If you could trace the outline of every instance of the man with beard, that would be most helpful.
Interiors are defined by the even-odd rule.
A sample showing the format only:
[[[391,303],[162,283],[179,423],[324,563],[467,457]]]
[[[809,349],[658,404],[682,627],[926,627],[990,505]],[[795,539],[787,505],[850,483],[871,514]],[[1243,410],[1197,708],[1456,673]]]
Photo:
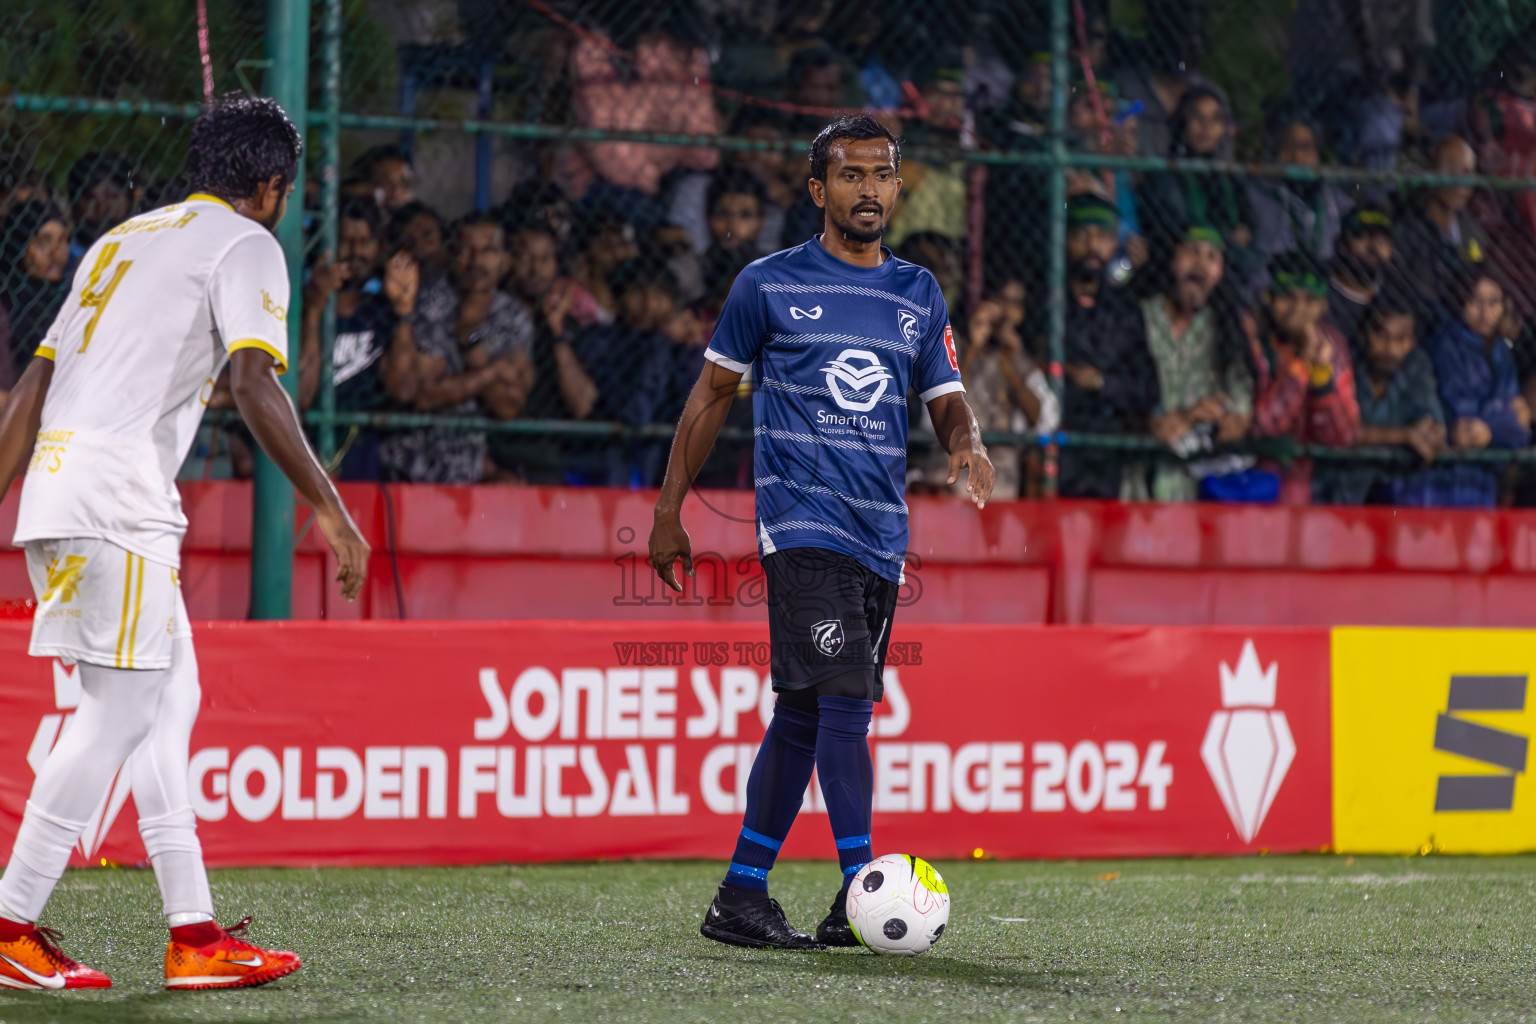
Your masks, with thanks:
[[[419,296],[413,326],[417,350],[414,407],[419,411],[511,419],[518,415],[534,381],[530,351],[534,325],[525,307],[498,287],[510,263],[501,223],[491,214],[472,214],[457,224],[452,244],[453,286],[424,288]],[[479,483],[485,472],[486,436],[479,432],[455,432],[435,429],[394,436],[381,444],[380,459],[394,477],[415,482]]]
[[[1141,305],[1150,352],[1157,368],[1162,400],[1149,423],[1154,437],[1183,455],[1208,449],[1212,442],[1228,443],[1245,436],[1252,414],[1252,377],[1241,347],[1244,343],[1239,332],[1224,323],[1210,299],[1225,274],[1223,237],[1210,226],[1198,224],[1188,227],[1172,255],[1167,292],[1147,298]],[[1151,490],[1154,501],[1196,501],[1200,479],[1189,465],[1165,463],[1156,470]]]
[[[875,701],[881,700],[883,663],[908,544],[906,485],[908,387],[926,403],[941,443],[950,453],[950,484],[969,469],[969,498],[984,506],[995,478],[975,417],[966,403],[945,302],[932,273],[896,258],[880,243],[901,187],[899,147],[893,135],[869,114],[840,118],[822,130],[811,146],[808,191],[825,214],[822,234],[745,267],[731,290],[678,426],[649,541],[652,566],[670,588],[679,591],[675,562],[692,577],[691,543],[679,517],[683,500],[712,446],[744,372],[753,370],[757,532],[766,581],[775,711],[745,787],[746,815],[730,865],[700,929],[708,939],[739,946],[805,950],[858,944],[844,910],[848,883],[871,856],[873,774],[867,738]],[[767,879],[816,770],[842,870],[842,886],[815,936],[795,930],[767,891]]]
[[[1343,335],[1357,364],[1363,361],[1365,345],[1362,329],[1363,321],[1383,288],[1385,277],[1394,255],[1392,220],[1383,209],[1359,205],[1344,218],[1335,255],[1330,265],[1329,284],[1327,299],[1328,319]]]
[[[1100,433],[1140,433],[1159,400],[1157,373],[1148,349],[1142,311],[1132,299],[1108,285],[1104,270],[1117,251],[1119,220],[1116,208],[1098,195],[1084,194],[1069,200],[1067,243],[1069,301],[1066,314],[1065,345],[1064,427],[1069,431]],[[1058,489],[1063,497],[1120,498],[1125,469],[1133,464],[1121,452],[1068,445],[1061,452]]]
[[[378,276],[383,228],[378,206],[370,200],[351,199],[340,210],[338,234],[339,261],[326,257],[317,265],[306,288],[303,309],[299,397],[302,410],[312,406],[318,395],[321,373],[321,320],[330,295],[337,295],[336,318],[332,358],[336,410],[344,412],[376,412],[415,400],[417,350],[413,323],[419,280],[418,266],[407,251],[396,252],[384,265],[382,279]],[[348,433],[339,475],[343,479],[379,479],[378,434],[353,427]]]

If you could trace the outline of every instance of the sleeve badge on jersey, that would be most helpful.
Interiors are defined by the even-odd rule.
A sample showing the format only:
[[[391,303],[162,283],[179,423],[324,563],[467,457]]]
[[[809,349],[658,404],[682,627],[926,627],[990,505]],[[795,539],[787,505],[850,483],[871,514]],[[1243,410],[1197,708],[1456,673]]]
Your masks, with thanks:
[[[950,365],[953,370],[958,370],[958,364],[951,325],[946,324],[944,335],[944,343],[947,357]]]

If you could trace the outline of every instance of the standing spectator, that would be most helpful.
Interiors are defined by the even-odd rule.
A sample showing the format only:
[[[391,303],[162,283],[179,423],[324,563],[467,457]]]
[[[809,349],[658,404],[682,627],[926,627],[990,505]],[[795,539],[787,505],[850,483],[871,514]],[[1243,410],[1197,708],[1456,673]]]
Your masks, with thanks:
[[[1115,208],[1096,195],[1078,195],[1069,202],[1067,239],[1068,291],[1065,332],[1064,423],[1066,430],[1091,433],[1138,433],[1146,430],[1149,417],[1159,404],[1158,375],[1148,347],[1146,326],[1140,306],[1126,294],[1110,286],[1105,273],[1115,252],[1118,228]],[[1120,452],[1069,445],[1060,452],[1059,491],[1065,497],[1120,498],[1124,477],[1135,464]]]
[[[573,104],[581,126],[601,129],[698,135],[719,135],[720,125],[711,88],[700,83],[709,81],[709,58],[704,50],[669,32],[652,31],[641,34],[632,55],[624,55],[633,70],[633,80],[625,80],[611,42],[604,36],[585,35],[572,52]],[[630,203],[648,225],[662,220],[658,199],[663,178],[676,167],[709,171],[718,163],[718,151],[703,147],[680,147],[628,142],[580,143],[566,172],[568,186],[573,196],[584,197],[593,185],[604,181],[622,203]]]
[[[942,161],[915,157],[904,161],[902,195],[885,235],[885,244],[895,249],[906,237],[931,231],[959,242],[966,235],[968,202],[966,182],[967,164],[962,160]],[[908,127],[906,141],[914,145],[928,145],[952,149],[960,145],[967,116],[962,85],[964,74],[958,58],[951,64],[941,61],[928,64],[916,75],[923,113],[921,121]]]
[[[1360,421],[1349,348],[1335,327],[1325,321],[1327,285],[1306,256],[1296,253],[1280,256],[1270,264],[1270,284],[1263,294],[1262,317],[1244,316],[1255,368],[1252,432],[1257,437],[1289,437],[1301,444],[1313,443],[1342,448],[1352,446]],[[1311,459],[1297,457],[1282,472],[1281,501],[1286,504],[1305,505],[1311,502]]]
[[[29,363],[51,325],[70,288],[65,278],[69,257],[69,223],[61,211],[51,203],[29,200],[13,204],[0,225],[0,320],[0,391],[7,392]]]
[[[1021,332],[1025,319],[1025,286],[1017,279],[1007,282],[996,296],[983,300],[969,317],[960,364],[961,375],[981,430],[1047,436],[1060,427],[1060,404],[1040,367],[1026,350]],[[993,497],[1004,501],[1024,496],[1024,453],[1016,446],[998,446],[989,449],[997,473]],[[957,482],[951,490],[963,495],[963,483]]]
[[[400,147],[395,145],[381,145],[366,151],[353,165],[351,177],[371,186],[374,198],[381,210],[388,216],[416,201],[416,175],[410,159]]]
[[[1387,277],[1394,256],[1393,227],[1389,214],[1383,209],[1361,205],[1351,210],[1342,224],[1339,243],[1329,269],[1328,318],[1344,335],[1357,365],[1363,359],[1364,343],[1361,327],[1367,312],[1388,286]]]
[[[1446,451],[1445,421],[1432,364],[1422,348],[1417,345],[1415,318],[1411,305],[1401,299],[1383,295],[1372,304],[1363,324],[1365,355],[1356,378],[1356,394],[1360,412],[1360,428],[1355,438],[1358,445],[1407,447],[1429,465]],[[1320,465],[1315,478],[1315,494],[1321,503],[1356,505],[1366,503],[1416,507],[1433,504],[1433,475],[1422,471],[1396,472],[1379,464]]]
[[[1446,319],[1425,346],[1434,365],[1453,449],[1475,451],[1486,448],[1523,448],[1531,441],[1531,411],[1520,394],[1520,381],[1508,340],[1499,333],[1504,316],[1504,288],[1485,272],[1473,270],[1453,279],[1446,289]],[[1498,499],[1498,473],[1481,466],[1462,464],[1453,467],[1454,482],[1442,499],[1446,505],[1491,507]]]
[[[1220,233],[1226,257],[1223,264],[1228,280],[1241,291],[1248,287],[1255,272],[1250,255],[1252,217],[1243,181],[1225,173],[1155,172],[1147,175],[1141,189],[1141,223],[1150,236],[1161,240],[1160,250],[1166,251],[1187,224],[1203,224]],[[1168,155],[1176,158],[1231,159],[1233,128],[1230,111],[1221,95],[1212,88],[1197,86],[1186,90],[1170,122],[1172,141]]]
[[[1319,265],[1325,265],[1333,256],[1343,216],[1353,204],[1340,186],[1323,180],[1302,181],[1279,178],[1255,178],[1248,182],[1248,202],[1252,215],[1256,252],[1267,262],[1278,254],[1292,252],[1303,252]],[[1320,147],[1316,129],[1308,122],[1299,118],[1280,120],[1271,133],[1269,155],[1277,164],[1313,168],[1320,166]]]
[[[1150,419],[1152,435],[1181,455],[1209,449],[1212,440],[1223,443],[1239,440],[1246,434],[1252,415],[1253,378],[1242,348],[1243,340],[1220,317],[1212,299],[1225,274],[1224,240],[1218,231],[1202,224],[1189,227],[1172,253],[1167,291],[1142,301],[1149,350],[1156,365],[1161,395],[1158,411]],[[1155,471],[1151,496],[1158,501],[1193,501],[1198,497],[1200,468],[1165,463]]]
[[[1419,203],[1396,228],[1395,241],[1403,269],[1417,296],[1421,315],[1432,315],[1437,304],[1454,283],[1486,260],[1487,242],[1476,220],[1466,211],[1474,193],[1472,187],[1459,185],[1433,188],[1426,192]],[[1435,173],[1449,175],[1471,175],[1477,172],[1476,158],[1471,146],[1461,136],[1451,135],[1442,139],[1433,152]]]
[[[321,321],[329,296],[336,295],[336,321],[332,355],[336,410],[340,412],[372,412],[410,408],[415,399],[417,352],[413,323],[419,280],[417,265],[408,252],[396,252],[383,267],[382,281],[379,276],[383,224],[378,206],[370,200],[351,200],[341,208],[338,229],[338,259],[321,258],[306,288],[303,305],[299,397],[302,410],[312,407],[319,392],[322,350]],[[378,456],[380,437],[371,430],[352,426],[347,432],[338,476],[344,479],[377,480],[383,478]]]
[[[413,326],[417,348],[415,406],[418,411],[509,419],[518,415],[532,385],[532,321],[522,304],[498,288],[510,265],[501,223],[489,214],[475,214],[461,221],[453,234],[453,288],[419,293]],[[470,483],[481,481],[486,470],[486,438],[483,432],[461,432],[434,428],[391,437],[380,446],[380,459],[394,477],[415,482]]]
[[[1135,59],[1122,69],[1116,79],[1120,96],[1128,102],[1141,102],[1140,127],[1141,155],[1162,157],[1170,153],[1177,134],[1174,126],[1175,114],[1189,91],[1198,89],[1214,95],[1223,108],[1228,106],[1226,94],[1213,82],[1198,71],[1206,50],[1204,22],[1205,7],[1187,0],[1148,0],[1146,7],[1147,40],[1139,49]]]
[[[138,185],[134,165],[123,157],[92,152],[82,156],[69,170],[67,182],[74,231],[70,245],[70,264],[76,263],[99,237],[129,218],[136,211],[142,190]]]

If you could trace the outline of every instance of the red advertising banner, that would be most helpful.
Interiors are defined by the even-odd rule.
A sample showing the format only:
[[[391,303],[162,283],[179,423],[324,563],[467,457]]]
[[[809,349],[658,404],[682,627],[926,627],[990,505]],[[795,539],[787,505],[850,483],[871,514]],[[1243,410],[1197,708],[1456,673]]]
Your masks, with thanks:
[[[191,780],[204,848],[210,865],[418,864],[646,857],[726,857],[739,827],[746,776],[772,707],[766,628],[754,625],[603,622],[381,623],[209,623],[196,630],[205,703],[192,741]],[[871,739],[876,774],[874,846],[932,857],[1072,857],[1207,854],[1318,849],[1331,843],[1329,636],[1324,629],[1084,628],[915,624],[895,633]],[[0,623],[0,852],[7,854],[34,774],[79,702],[76,674],[57,662],[26,658],[27,623]],[[80,859],[138,863],[144,858],[126,779],[120,779],[81,841]],[[784,856],[830,857],[830,832],[814,781]]]

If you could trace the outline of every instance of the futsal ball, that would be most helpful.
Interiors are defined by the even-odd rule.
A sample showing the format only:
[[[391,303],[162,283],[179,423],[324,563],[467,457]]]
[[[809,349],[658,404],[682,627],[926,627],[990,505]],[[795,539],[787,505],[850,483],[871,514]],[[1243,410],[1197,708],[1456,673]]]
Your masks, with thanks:
[[[929,950],[943,935],[949,915],[950,901],[946,885],[936,870],[926,861],[909,855],[887,854],[872,860],[861,868],[851,882],[846,901],[847,917],[855,935],[864,946],[878,953],[915,956]]]

